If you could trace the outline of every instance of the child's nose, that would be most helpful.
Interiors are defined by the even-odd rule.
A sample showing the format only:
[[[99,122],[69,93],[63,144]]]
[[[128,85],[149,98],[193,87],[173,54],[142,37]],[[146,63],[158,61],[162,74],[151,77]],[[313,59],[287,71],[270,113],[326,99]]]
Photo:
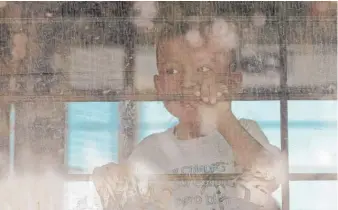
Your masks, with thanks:
[[[184,76],[183,83],[183,87],[185,88],[189,88],[194,86],[198,83],[192,78],[192,75],[187,75],[189,76]]]
[[[186,71],[184,73],[182,80],[182,84],[184,88],[189,88],[195,86],[197,84],[196,75],[195,76],[196,72],[196,71],[193,70],[193,68],[188,68],[190,69],[186,69]]]

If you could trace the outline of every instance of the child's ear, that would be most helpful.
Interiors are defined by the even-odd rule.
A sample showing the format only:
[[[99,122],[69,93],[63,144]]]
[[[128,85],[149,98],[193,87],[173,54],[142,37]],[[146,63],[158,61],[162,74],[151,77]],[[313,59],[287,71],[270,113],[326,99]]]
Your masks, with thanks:
[[[160,89],[161,91],[160,86],[159,76],[158,75],[154,75],[154,79],[153,77],[154,81],[154,85],[157,93],[160,93]]]

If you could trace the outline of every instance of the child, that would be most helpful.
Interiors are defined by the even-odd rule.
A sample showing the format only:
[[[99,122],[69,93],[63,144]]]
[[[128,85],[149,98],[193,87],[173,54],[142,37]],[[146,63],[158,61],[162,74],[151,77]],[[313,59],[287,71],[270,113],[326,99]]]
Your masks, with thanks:
[[[125,180],[129,180],[138,174],[201,174],[220,173],[229,174],[240,173],[241,175],[233,180],[220,182],[203,181],[173,182],[169,193],[171,197],[167,209],[210,210],[229,209],[250,210],[262,208],[273,209],[270,205],[271,193],[276,190],[281,181],[282,167],[280,150],[270,144],[256,122],[244,119],[238,120],[231,111],[231,102],[221,99],[230,95],[233,89],[240,84],[241,79],[233,78],[230,70],[232,62],[231,47],[234,43],[229,43],[228,47],[217,40],[213,34],[214,28],[222,25],[231,32],[226,22],[217,22],[211,27],[202,24],[194,34],[188,31],[189,27],[184,28],[184,24],[168,26],[163,30],[158,40],[156,53],[158,74],[154,76],[155,87],[159,95],[192,93],[201,100],[189,101],[164,101],[165,108],[174,116],[179,119],[179,123],[174,127],[163,132],[150,135],[136,147],[126,164],[122,165],[109,164],[94,170],[94,182],[101,198],[105,197],[101,187],[106,184],[105,189],[109,188],[111,194],[115,194],[116,188],[126,187],[125,183],[118,178],[112,181],[117,174]],[[189,36],[196,38],[192,43]],[[150,209],[149,205],[146,209]]]

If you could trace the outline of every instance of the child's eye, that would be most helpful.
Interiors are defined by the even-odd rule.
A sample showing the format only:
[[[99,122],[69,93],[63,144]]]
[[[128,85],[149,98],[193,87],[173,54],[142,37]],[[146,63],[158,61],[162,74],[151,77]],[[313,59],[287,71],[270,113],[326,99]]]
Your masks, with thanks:
[[[211,70],[211,69],[205,66],[201,66],[203,67],[198,68],[198,71],[203,72],[207,72]]]
[[[172,68],[171,69],[167,69],[166,72],[168,74],[175,74],[179,72],[175,69],[173,68]]]
[[[235,72],[237,68],[237,63],[235,61],[231,63],[230,66],[230,70],[231,72]]]

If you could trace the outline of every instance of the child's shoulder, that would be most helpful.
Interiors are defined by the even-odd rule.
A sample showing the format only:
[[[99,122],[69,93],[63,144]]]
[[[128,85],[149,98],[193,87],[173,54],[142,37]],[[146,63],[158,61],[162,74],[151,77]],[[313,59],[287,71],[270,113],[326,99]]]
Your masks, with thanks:
[[[168,138],[170,138],[168,134],[168,133],[170,129],[160,132],[156,133],[154,133],[146,137],[140,142],[136,145],[133,151],[132,156],[146,156],[150,154],[156,150],[156,148],[160,147],[162,141]]]
[[[238,119],[242,127],[254,137],[257,137],[262,138],[263,131],[262,130],[257,121],[250,119],[245,118],[241,118],[239,119]]]
[[[142,147],[152,145],[154,145],[161,144],[159,143],[165,139],[170,138],[170,136],[168,135],[170,131],[170,129],[167,129],[167,130],[151,134],[143,139],[140,143],[138,143],[137,147]]]
[[[257,121],[249,119],[247,119],[241,118],[243,119],[239,119],[239,121],[243,128],[257,141],[264,147],[269,150],[276,150],[276,148],[270,144],[270,143],[267,137],[259,125]]]
[[[240,117],[239,121],[242,127],[253,136],[255,137],[257,135],[261,135],[262,131],[258,123],[257,122],[257,121],[251,119],[241,118]]]
[[[240,118],[238,119],[242,126],[245,127],[253,127],[251,126],[259,127],[258,123],[257,122],[257,121],[250,119],[244,118]]]

